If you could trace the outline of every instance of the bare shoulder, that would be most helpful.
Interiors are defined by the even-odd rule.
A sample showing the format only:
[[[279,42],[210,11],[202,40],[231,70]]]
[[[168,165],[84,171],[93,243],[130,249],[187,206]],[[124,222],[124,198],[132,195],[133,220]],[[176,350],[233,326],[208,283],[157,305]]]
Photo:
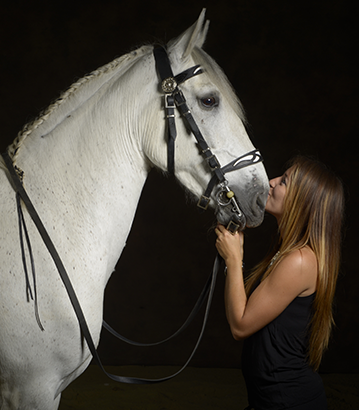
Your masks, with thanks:
[[[299,250],[293,251],[284,257],[265,280],[267,289],[271,289],[283,294],[291,300],[299,296],[308,296],[315,292],[317,281],[317,263],[315,255],[309,247],[306,247]]]
[[[317,263],[318,265],[317,259],[312,249],[307,246],[297,251],[301,254],[303,267],[306,270],[313,270],[317,273]]]
[[[293,251],[286,256],[283,260],[288,264],[292,265],[293,268],[297,268],[307,270],[305,269],[310,269],[314,267],[316,270],[317,264],[317,260],[315,255],[313,251],[307,246],[298,250]]]
[[[297,296],[307,296],[315,292],[317,281],[317,259],[313,251],[307,246],[301,249],[296,250],[287,255],[281,262],[278,267],[286,275],[288,280],[293,280],[301,284],[303,291]]]

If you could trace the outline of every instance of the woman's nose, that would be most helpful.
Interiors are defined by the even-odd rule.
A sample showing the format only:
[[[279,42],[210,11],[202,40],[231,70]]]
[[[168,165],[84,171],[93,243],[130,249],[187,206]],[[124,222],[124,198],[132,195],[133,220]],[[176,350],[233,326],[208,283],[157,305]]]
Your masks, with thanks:
[[[273,179],[269,180],[269,182],[270,188],[274,188],[275,186],[275,179]]]
[[[276,177],[276,178],[271,179],[269,182],[270,187],[273,188],[278,184],[278,180],[280,180],[280,177]]]

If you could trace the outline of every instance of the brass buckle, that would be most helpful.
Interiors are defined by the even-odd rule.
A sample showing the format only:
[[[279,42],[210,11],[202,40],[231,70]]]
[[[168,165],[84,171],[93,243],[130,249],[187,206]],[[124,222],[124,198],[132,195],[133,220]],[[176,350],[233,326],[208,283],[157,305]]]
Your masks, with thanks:
[[[233,235],[240,229],[240,225],[236,223],[231,220],[228,224],[226,229]]]
[[[217,158],[214,154],[211,155],[205,158],[208,164],[212,171],[217,169],[220,168],[220,164]],[[214,164],[211,164],[212,161],[214,161]]]
[[[207,210],[208,207],[210,202],[210,198],[203,195],[202,195],[199,200],[197,204],[198,207],[204,210]]]

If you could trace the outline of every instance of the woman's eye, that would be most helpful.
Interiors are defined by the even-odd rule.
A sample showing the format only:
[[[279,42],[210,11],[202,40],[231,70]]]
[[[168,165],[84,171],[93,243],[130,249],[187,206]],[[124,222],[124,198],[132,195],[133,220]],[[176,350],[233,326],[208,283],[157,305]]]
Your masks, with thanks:
[[[202,104],[205,108],[211,108],[217,105],[218,105],[217,99],[213,96],[209,96],[211,97],[205,97],[200,99],[200,100]]]

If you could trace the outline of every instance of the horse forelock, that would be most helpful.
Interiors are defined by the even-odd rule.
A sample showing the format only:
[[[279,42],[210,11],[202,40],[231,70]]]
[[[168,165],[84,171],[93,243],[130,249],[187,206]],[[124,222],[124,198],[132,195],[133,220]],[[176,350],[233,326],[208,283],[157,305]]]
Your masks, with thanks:
[[[121,56],[91,72],[75,82],[33,120],[25,125],[18,134],[11,145],[7,148],[10,156],[15,161],[19,149],[26,138],[30,135],[55,114],[59,113],[58,124],[75,108],[72,97],[76,96],[83,92],[77,103],[79,105],[88,99],[93,95],[106,83],[116,75],[117,77],[122,75],[140,58],[152,50],[152,46],[146,45]]]

